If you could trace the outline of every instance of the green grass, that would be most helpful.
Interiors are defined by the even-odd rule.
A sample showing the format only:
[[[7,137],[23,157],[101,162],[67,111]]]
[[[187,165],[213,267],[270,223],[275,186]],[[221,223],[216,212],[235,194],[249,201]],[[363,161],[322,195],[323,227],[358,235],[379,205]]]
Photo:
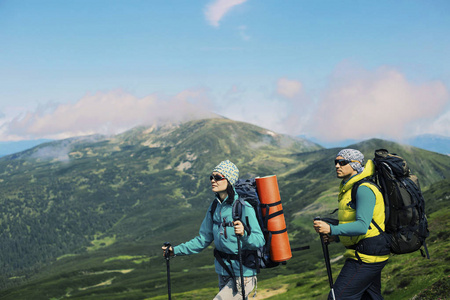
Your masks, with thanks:
[[[101,238],[97,236],[95,236],[95,239],[91,241],[92,246],[87,247],[87,250],[90,251],[95,251],[105,247],[107,247],[115,243],[116,241],[116,235],[112,236],[108,236]]]
[[[111,252],[98,251],[88,255],[67,256],[59,261],[61,269],[67,272],[58,272],[53,265],[52,273],[60,275],[48,277],[30,284],[8,294],[0,294],[0,299],[101,299],[167,299],[166,265],[161,255],[152,256],[125,254],[115,255]],[[450,272],[449,241],[447,230],[449,223],[450,209],[444,209],[430,214],[430,227],[431,233],[429,239],[430,260],[422,258],[419,252],[403,255],[392,256],[382,275],[383,294],[386,300],[409,299],[421,294],[422,299],[445,299]],[[327,275],[318,239],[310,243],[312,249],[294,253],[293,259],[285,266],[263,270],[258,277],[258,296],[267,299],[325,299],[329,289]],[[205,253],[187,257],[176,257],[170,261],[172,273],[172,291],[174,299],[211,299],[217,292],[217,278],[212,263],[212,249],[207,249]],[[340,244],[331,244],[330,249],[332,259],[338,256],[344,251]],[[332,264],[333,276],[336,279],[343,263],[342,259]],[[135,260],[145,260],[140,264],[136,264]]]
[[[149,261],[151,259],[144,256],[136,256],[124,255],[120,255],[122,256],[113,257],[109,258],[103,261],[106,263],[113,261],[122,260],[128,261],[130,260],[134,262],[135,263],[141,263],[145,261]]]
[[[324,299],[328,286],[321,248],[317,235],[312,228],[312,218],[319,214],[323,217],[337,205],[336,195],[339,182],[334,175],[331,163],[337,149],[322,149],[279,135],[271,135],[256,126],[225,120],[202,120],[176,127],[155,129],[151,132],[138,128],[115,137],[57,141],[17,155],[0,159],[0,181],[3,187],[0,202],[0,264],[0,299],[46,299],[154,299],[166,296],[166,264],[162,257],[161,244],[169,240],[174,246],[196,235],[212,197],[207,176],[215,165],[225,157],[237,163],[242,177],[277,175],[292,247],[310,245],[311,249],[294,253],[287,265],[262,271],[259,277],[259,293],[277,299]],[[430,261],[418,260],[417,253],[392,258],[384,272],[383,287],[387,299],[400,299],[428,291],[434,295],[447,284],[447,255],[449,230],[446,221],[449,189],[450,165],[450,157],[417,149],[407,152],[407,159],[418,174],[431,202],[426,212],[441,211],[430,215],[430,252],[434,253]],[[214,272],[212,246],[200,254],[171,260],[174,296],[179,299],[210,299],[217,291],[217,276]],[[380,140],[371,140],[358,145],[368,158],[373,156],[373,150],[382,147],[398,153],[403,153],[403,146]],[[65,162],[42,158],[37,159],[32,155],[61,148],[77,155]],[[342,245],[332,245],[330,249],[331,258],[342,255]],[[336,278],[343,260],[333,263],[333,273]],[[417,279],[404,274],[417,273]],[[176,170],[178,165],[190,168]]]

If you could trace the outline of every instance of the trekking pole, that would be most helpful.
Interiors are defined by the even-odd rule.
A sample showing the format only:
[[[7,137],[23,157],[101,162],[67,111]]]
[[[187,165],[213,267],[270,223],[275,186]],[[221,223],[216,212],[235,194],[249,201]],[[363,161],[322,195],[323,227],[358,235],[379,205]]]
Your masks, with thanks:
[[[171,300],[171,289],[170,270],[170,262],[169,264],[170,258],[170,250],[171,245],[169,242],[165,242],[164,245],[165,246],[167,247],[164,252],[164,256],[166,261],[167,271],[167,275],[168,293],[168,299]]]
[[[240,266],[240,273],[241,287],[243,300],[245,300],[245,286],[243,272],[243,263],[242,254],[241,243],[241,239],[238,235],[237,239],[238,247],[238,251]]]
[[[324,240],[324,234],[320,233],[319,235],[320,235],[321,242],[324,258],[328,276],[329,282],[330,287],[333,299],[336,300],[333,286],[333,282],[331,266],[330,260],[329,256],[328,245]],[[316,220],[323,220],[319,217],[317,217],[313,219]]]

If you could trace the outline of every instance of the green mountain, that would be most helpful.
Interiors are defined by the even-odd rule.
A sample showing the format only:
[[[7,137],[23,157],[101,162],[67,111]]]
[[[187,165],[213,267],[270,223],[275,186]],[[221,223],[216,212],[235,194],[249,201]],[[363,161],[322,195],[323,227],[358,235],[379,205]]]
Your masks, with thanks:
[[[3,187],[0,202],[0,299],[151,299],[166,296],[166,265],[162,258],[161,245],[165,240],[177,244],[195,236],[213,195],[210,190],[208,176],[215,165],[225,159],[230,159],[239,166],[241,178],[277,174],[292,247],[310,245],[311,249],[295,253],[287,265],[264,271],[259,275],[263,295],[269,292],[288,299],[303,289],[311,292],[306,299],[325,295],[327,286],[321,250],[311,223],[312,217],[325,214],[335,208],[338,183],[332,162],[338,149],[325,149],[307,140],[281,135],[253,125],[224,119],[209,119],[190,122],[175,126],[153,127],[140,127],[112,137],[94,136],[50,142],[20,153],[0,158],[0,181]],[[435,207],[447,207],[449,190],[447,181],[450,177],[450,157],[412,147],[375,139],[350,146],[359,149],[370,159],[375,149],[386,148],[405,157],[414,173],[419,176],[424,192],[434,199],[430,214],[436,213]],[[215,293],[217,284],[211,246],[200,254],[171,260],[173,292],[180,299],[209,299]],[[443,233],[434,240],[448,240],[448,231],[436,225]],[[337,258],[343,250],[338,246],[330,248],[331,254]],[[386,294],[397,296],[397,287],[386,286]],[[448,271],[443,270],[430,284],[440,281]],[[411,280],[403,285],[410,287],[415,283]],[[334,267],[337,275],[340,261]]]

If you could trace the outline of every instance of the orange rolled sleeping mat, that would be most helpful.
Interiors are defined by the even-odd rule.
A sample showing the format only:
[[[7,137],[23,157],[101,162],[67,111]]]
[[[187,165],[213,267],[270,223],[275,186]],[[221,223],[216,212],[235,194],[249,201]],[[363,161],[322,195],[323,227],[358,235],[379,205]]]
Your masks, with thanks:
[[[258,195],[261,203],[262,214],[264,219],[268,219],[267,228],[272,234],[270,250],[271,260],[275,262],[281,262],[289,260],[292,256],[282,205],[276,175],[271,176],[255,178]]]

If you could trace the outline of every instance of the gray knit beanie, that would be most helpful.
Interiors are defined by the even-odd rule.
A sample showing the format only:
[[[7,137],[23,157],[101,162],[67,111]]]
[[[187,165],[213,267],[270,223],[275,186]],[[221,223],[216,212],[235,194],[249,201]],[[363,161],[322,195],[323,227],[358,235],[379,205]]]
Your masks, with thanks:
[[[358,161],[356,162],[351,162],[349,163],[351,167],[359,173],[361,173],[364,169],[364,156],[360,151],[353,149],[342,149],[336,156],[336,157],[340,156],[347,160],[352,161]]]
[[[213,172],[217,172],[221,174],[229,181],[231,185],[235,184],[239,177],[239,171],[235,164],[228,160],[224,160],[226,161],[223,161],[218,165],[214,168]]]

